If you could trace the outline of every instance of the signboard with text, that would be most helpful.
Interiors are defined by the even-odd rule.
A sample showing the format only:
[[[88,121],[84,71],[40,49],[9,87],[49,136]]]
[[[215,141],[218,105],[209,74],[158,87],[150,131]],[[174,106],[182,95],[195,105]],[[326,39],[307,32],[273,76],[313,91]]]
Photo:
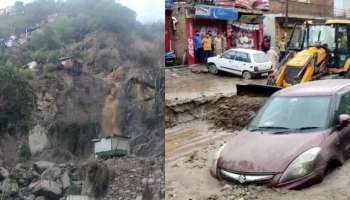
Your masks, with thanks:
[[[195,9],[195,16],[198,17],[209,18],[214,19],[225,20],[236,21],[238,18],[238,12],[236,9],[232,8],[227,8],[208,6],[196,6]]]
[[[165,8],[168,9],[172,9],[173,8],[173,4],[174,4],[173,0],[165,0]]]

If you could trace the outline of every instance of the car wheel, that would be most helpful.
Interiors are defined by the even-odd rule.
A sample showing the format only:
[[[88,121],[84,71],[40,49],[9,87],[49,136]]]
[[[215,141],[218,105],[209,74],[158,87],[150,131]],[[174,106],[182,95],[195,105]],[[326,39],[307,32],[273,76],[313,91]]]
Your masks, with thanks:
[[[250,72],[246,71],[244,71],[242,75],[245,80],[248,80],[252,78],[252,74]]]
[[[209,64],[208,69],[208,71],[212,74],[218,74],[219,70],[217,68],[215,64]]]

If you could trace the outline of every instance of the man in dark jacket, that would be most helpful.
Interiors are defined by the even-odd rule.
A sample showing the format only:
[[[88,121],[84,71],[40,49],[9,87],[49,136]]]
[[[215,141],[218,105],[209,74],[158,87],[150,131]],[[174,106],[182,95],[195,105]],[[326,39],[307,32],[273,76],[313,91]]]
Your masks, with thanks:
[[[268,38],[269,37],[264,37],[264,38],[261,44],[261,50],[265,52],[266,54],[267,52],[270,48],[270,42]]]

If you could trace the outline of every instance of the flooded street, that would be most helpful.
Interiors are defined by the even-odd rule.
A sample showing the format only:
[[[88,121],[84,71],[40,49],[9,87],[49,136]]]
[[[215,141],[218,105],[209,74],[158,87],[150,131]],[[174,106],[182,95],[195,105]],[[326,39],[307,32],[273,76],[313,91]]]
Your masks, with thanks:
[[[166,131],[165,142],[166,162],[165,166],[166,180],[166,199],[173,200],[251,200],[255,199],[262,200],[292,200],[296,199],[313,200],[345,200],[350,199],[350,165],[349,161],[326,176],[322,183],[313,186],[300,191],[280,192],[263,185],[243,185],[219,181],[211,176],[209,172],[212,156],[220,146],[239,134],[238,130],[244,125],[247,115],[256,109],[264,100],[247,97],[235,97],[234,84],[241,82],[241,78],[223,75],[215,76],[205,73],[193,73],[188,69],[167,70],[166,94],[167,100],[167,118],[170,123]],[[264,79],[251,81],[264,83]],[[233,118],[236,120],[226,120],[225,118]],[[207,83],[201,84],[203,80]]]

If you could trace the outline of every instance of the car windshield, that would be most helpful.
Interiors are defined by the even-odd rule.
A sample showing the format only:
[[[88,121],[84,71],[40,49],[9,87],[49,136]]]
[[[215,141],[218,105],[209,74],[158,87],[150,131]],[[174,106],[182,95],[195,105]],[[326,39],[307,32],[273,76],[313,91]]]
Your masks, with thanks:
[[[264,53],[255,53],[257,54],[253,54],[253,58],[256,63],[264,63],[269,62],[269,60],[266,54]]]
[[[249,131],[270,129],[273,130],[303,130],[322,129],[327,128],[329,119],[329,110],[331,98],[330,96],[319,96],[315,97],[272,97],[260,110],[250,123],[249,122],[248,129]]]

